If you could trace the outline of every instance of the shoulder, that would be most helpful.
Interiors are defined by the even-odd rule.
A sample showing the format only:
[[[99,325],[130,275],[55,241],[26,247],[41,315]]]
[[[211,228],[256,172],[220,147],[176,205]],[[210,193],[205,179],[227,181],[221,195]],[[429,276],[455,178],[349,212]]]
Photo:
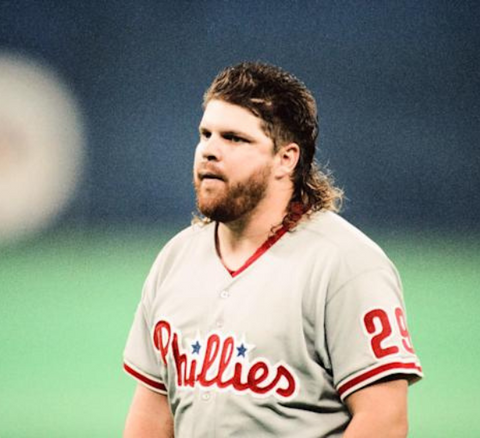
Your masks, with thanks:
[[[384,255],[382,249],[370,238],[364,233],[345,219],[335,213],[328,211],[320,211],[313,214],[299,224],[298,229],[302,234],[309,235],[309,239],[329,245],[340,251],[362,250],[371,251]]]
[[[167,277],[171,273],[188,264],[188,260],[202,260],[202,253],[211,253],[214,249],[214,224],[194,224],[178,233],[167,242],[163,247],[156,258],[152,266],[145,282],[144,295],[152,295]]]
[[[335,213],[328,211],[321,211],[313,214],[301,224],[307,233],[316,236],[316,240],[320,241],[324,244],[328,244],[342,252],[356,250],[371,251],[380,255],[384,256],[385,254],[381,248],[369,237],[364,233],[345,219]]]
[[[344,281],[366,272],[378,270],[387,270],[397,275],[393,264],[379,245],[356,227],[335,213],[327,211],[322,211],[313,214],[298,226],[299,245],[313,247],[315,254],[323,254],[340,277]]]
[[[187,245],[192,241],[199,239],[206,236],[210,236],[214,230],[215,224],[213,223],[204,224],[202,223],[196,223],[185,228],[179,232],[168,241],[164,248],[164,249],[177,248],[182,246]]]
[[[171,259],[176,257],[183,252],[188,250],[189,248],[201,246],[208,246],[212,245],[214,234],[214,229],[215,225],[212,223],[207,224],[194,224],[182,230],[169,240],[161,250],[153,266],[164,263],[166,259]]]

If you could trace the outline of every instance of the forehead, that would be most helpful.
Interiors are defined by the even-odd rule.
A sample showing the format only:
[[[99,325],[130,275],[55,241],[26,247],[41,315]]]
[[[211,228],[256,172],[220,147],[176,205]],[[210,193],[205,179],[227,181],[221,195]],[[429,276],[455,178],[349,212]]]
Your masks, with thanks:
[[[207,128],[213,130],[218,130],[222,131],[227,130],[244,130],[252,131],[252,133],[260,133],[265,134],[263,127],[264,125],[263,120],[255,115],[249,110],[241,106],[229,103],[218,99],[214,99],[209,101],[206,105],[202,119],[200,123],[200,127]]]

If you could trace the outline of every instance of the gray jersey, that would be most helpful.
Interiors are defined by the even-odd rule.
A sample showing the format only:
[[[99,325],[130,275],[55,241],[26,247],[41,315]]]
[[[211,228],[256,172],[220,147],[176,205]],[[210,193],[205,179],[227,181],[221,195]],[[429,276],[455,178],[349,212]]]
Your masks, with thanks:
[[[150,389],[167,395],[174,418],[176,438],[197,437],[340,437],[351,419],[344,401],[352,393],[386,376],[400,375],[413,381],[422,376],[421,367],[413,349],[406,323],[400,280],[394,267],[379,247],[354,227],[334,213],[320,212],[301,222],[294,230],[283,235],[274,245],[262,252],[235,276],[228,272],[217,255],[215,244],[215,225],[192,226],[175,237],[162,250],[147,279],[127,343],[124,356],[125,370]]]

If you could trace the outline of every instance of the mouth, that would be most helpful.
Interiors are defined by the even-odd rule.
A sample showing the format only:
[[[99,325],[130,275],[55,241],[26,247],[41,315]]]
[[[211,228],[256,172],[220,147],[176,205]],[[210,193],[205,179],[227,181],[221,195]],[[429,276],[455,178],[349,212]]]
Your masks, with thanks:
[[[225,181],[225,178],[221,175],[216,173],[210,172],[199,172],[198,175],[200,181],[209,180],[214,180]]]

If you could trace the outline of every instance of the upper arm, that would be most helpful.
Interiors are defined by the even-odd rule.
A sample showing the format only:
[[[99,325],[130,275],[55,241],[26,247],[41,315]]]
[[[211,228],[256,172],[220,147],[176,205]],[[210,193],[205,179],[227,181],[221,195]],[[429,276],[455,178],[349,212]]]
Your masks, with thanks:
[[[364,271],[338,289],[330,296],[325,308],[326,343],[335,385],[343,401],[361,389],[389,377],[402,375],[412,383],[422,376],[422,368],[412,346],[406,322],[402,293],[399,282],[394,270],[387,267]]]
[[[124,438],[174,438],[173,423],[173,419],[168,402],[167,396],[153,391],[140,384],[138,384],[136,389],[130,409],[128,414],[124,432]]]
[[[348,428],[344,438],[350,437],[349,432],[351,436],[366,437],[372,437],[377,436],[406,437],[408,430],[407,396],[408,388],[408,381],[400,378],[392,380],[382,381],[366,387],[355,392],[346,398],[346,403],[353,417],[350,432]]]
[[[382,381],[364,388],[352,394],[346,398],[346,403],[351,413],[354,415],[364,410],[377,410],[379,409],[387,411],[404,412],[406,415],[407,405],[407,399],[408,383],[406,379],[394,379]]]

